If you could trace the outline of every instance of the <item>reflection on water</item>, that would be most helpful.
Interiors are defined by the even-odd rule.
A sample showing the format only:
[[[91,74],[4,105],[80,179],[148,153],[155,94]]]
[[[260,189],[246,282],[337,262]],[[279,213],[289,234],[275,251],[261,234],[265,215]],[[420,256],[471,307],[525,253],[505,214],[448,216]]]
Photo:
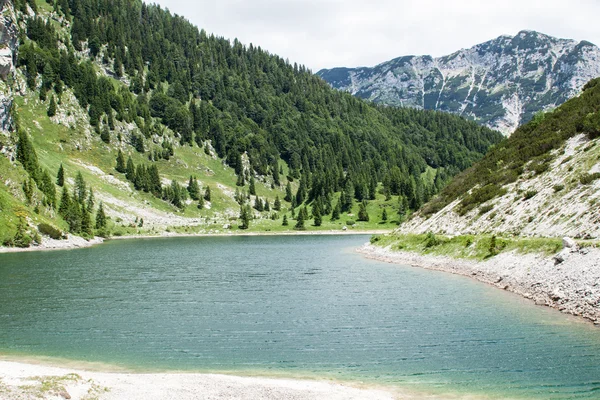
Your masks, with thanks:
[[[82,250],[0,255],[0,350],[6,354],[59,357],[82,361],[108,363],[133,369],[219,371],[256,374],[283,374],[289,376],[321,376],[445,392],[486,394],[492,397],[593,398],[600,396],[600,330],[514,296],[463,277],[367,260],[349,250],[367,241],[369,237],[303,236],[273,237],[183,238],[119,241]]]

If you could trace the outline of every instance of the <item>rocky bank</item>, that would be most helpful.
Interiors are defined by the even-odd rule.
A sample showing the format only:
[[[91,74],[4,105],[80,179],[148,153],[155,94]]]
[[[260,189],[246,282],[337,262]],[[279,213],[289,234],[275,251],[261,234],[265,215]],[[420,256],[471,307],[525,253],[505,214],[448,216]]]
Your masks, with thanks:
[[[401,251],[392,251],[389,247],[385,248],[370,244],[366,244],[357,250],[368,258],[386,262],[409,265],[467,276],[517,294],[533,301],[537,304],[552,307],[566,313],[583,317],[600,326],[600,248],[580,248],[572,241],[565,237],[563,251],[553,256],[547,256],[540,254],[520,254],[514,251],[502,253],[482,262],[439,256],[433,256]]]

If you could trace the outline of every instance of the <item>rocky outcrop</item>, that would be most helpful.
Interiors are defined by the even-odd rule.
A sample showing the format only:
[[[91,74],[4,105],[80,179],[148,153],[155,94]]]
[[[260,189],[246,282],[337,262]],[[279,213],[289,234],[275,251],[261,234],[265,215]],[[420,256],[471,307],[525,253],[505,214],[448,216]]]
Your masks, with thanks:
[[[600,248],[565,248],[562,252],[565,257],[561,263],[556,264],[554,257],[537,254],[519,254],[515,252],[502,253],[482,262],[438,256],[425,255],[402,251],[393,251],[389,249],[368,244],[357,250],[368,257],[382,261],[415,266],[467,276],[508,291],[513,292],[531,300],[537,304],[555,308],[563,312],[589,319],[600,326]]]
[[[16,23],[16,19],[11,1],[7,0],[0,0],[0,7],[2,11],[2,14],[0,18],[0,78],[5,81],[6,81],[9,75],[15,71],[15,65],[16,55],[18,44],[18,28]]]
[[[9,77],[15,73],[15,64],[18,45],[18,28],[12,2],[8,0],[0,0],[0,7],[2,11],[0,17],[0,79],[6,83]],[[7,132],[12,130],[12,120],[10,111],[12,106],[12,92],[10,87],[5,86],[6,90],[0,93],[0,132]]]
[[[465,116],[508,135],[520,125],[530,120],[535,113],[556,107],[580,92],[585,83],[600,75],[600,49],[591,43],[556,38],[532,31],[523,31],[514,36],[501,36],[495,39],[443,57],[413,56],[400,57],[371,68],[338,68],[322,70],[317,73],[334,88],[350,92],[356,96],[389,105],[406,106],[450,112]]]

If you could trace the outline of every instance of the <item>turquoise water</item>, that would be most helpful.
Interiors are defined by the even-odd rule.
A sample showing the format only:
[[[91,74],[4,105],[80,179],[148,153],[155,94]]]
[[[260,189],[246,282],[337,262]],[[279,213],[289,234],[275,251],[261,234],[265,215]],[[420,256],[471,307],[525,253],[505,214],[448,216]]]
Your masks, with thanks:
[[[369,238],[365,236],[281,236],[257,237],[182,238],[114,241],[89,249],[0,255],[0,352],[6,355],[59,357],[82,362],[101,362],[136,370],[225,371],[248,374],[336,378],[433,392],[484,395],[496,398],[600,398],[600,329],[547,308],[539,307],[516,296],[460,276],[367,260],[353,251]]]

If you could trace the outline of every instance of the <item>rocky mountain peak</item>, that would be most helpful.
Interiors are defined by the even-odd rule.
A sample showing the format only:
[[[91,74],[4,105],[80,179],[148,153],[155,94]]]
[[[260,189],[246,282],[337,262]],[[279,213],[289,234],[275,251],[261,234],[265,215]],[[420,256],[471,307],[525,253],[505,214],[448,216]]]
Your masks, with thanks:
[[[335,88],[350,92],[356,96],[384,104],[437,110],[455,113],[461,115],[509,135],[521,124],[530,120],[536,113],[554,108],[580,92],[584,84],[593,78],[600,76],[600,49],[590,42],[556,38],[536,31],[524,30],[513,36],[503,35],[489,41],[437,58],[429,56],[402,56],[372,67],[324,69],[317,73]]]

